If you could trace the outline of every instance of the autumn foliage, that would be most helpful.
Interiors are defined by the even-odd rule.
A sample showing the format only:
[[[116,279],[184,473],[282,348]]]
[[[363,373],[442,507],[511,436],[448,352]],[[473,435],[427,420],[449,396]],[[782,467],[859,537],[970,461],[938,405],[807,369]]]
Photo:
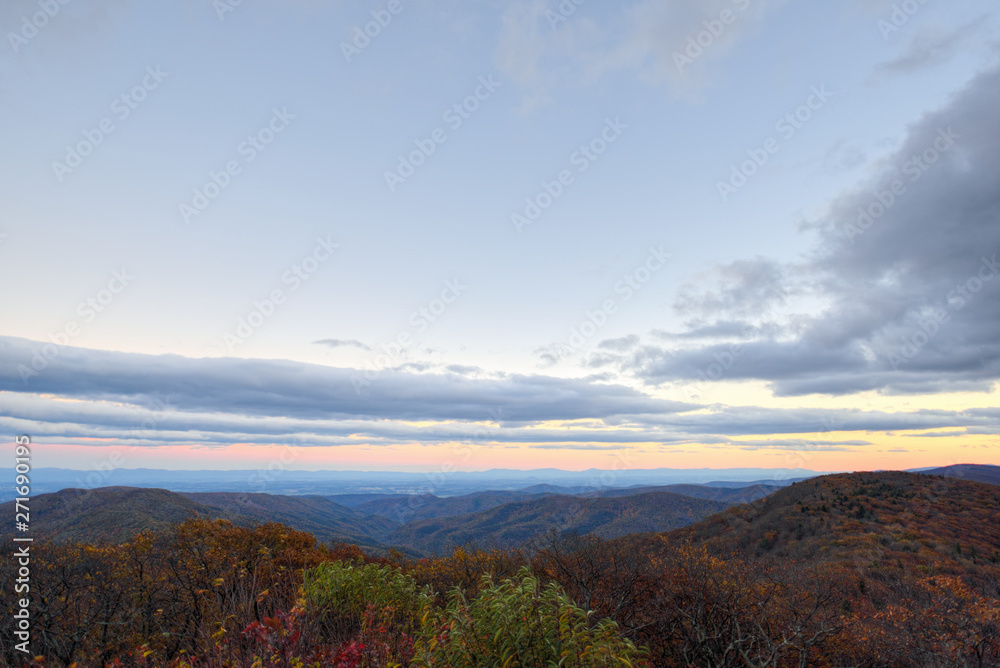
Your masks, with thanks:
[[[221,521],[191,520],[168,530],[140,533],[124,543],[103,545],[47,544],[32,549],[33,666],[277,668],[281,667],[664,666],[818,667],[1000,666],[1000,490],[985,485],[903,474],[854,474],[810,480],[677,532],[629,536],[612,540],[547,533],[519,550],[455,549],[447,558],[372,558],[354,546],[322,546],[310,535],[274,523],[247,529]],[[11,666],[30,665],[13,652],[9,624],[0,629],[0,661]],[[12,559],[3,560],[3,580],[10,581]]]

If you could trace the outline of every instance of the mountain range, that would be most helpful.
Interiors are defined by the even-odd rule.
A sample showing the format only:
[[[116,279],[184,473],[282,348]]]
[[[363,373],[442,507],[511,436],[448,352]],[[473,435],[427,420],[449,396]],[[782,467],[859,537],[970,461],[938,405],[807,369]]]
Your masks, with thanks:
[[[922,471],[919,475],[895,472],[871,473],[891,482],[890,487],[874,483],[857,499],[848,500],[844,492],[822,492],[841,478],[835,475],[812,478],[784,486],[753,484],[742,486],[725,481],[701,485],[640,486],[593,490],[543,484],[512,491],[486,491],[448,497],[425,494],[284,495],[241,492],[176,492],[163,489],[114,486],[94,489],[67,489],[30,498],[32,535],[57,541],[114,542],[125,540],[142,529],[161,530],[192,517],[228,520],[242,526],[274,521],[315,535],[320,542],[354,544],[378,554],[395,548],[413,556],[443,554],[458,546],[517,547],[545,533],[591,535],[611,539],[633,534],[653,534],[684,529],[703,540],[707,530],[732,549],[746,549],[775,541],[768,535],[789,536],[799,542],[824,533],[823,523],[815,518],[841,509],[860,523],[877,516],[887,499],[896,503],[892,513],[902,513],[904,499],[915,514],[922,501],[900,490],[898,480],[922,480],[945,491],[978,481],[995,485],[1000,484],[1000,466],[960,465]],[[13,501],[0,505],[0,511],[14,517]],[[744,527],[747,535],[738,535],[731,527]]]
[[[322,542],[351,543],[380,554],[395,546],[413,555],[442,553],[460,544],[513,547],[557,526],[561,532],[592,533],[610,538],[635,531],[660,531],[686,525],[737,503],[758,498],[780,488],[757,485],[734,489],[684,485],[665,487],[639,487],[590,491],[575,495],[525,491],[489,491],[451,497],[428,495],[372,495],[298,496],[240,492],[203,492],[179,493],[163,489],[115,486],[92,489],[66,489],[30,498],[33,535],[58,541],[113,542],[125,540],[142,529],[161,530],[192,517],[228,520],[243,526],[276,521],[298,530],[311,532]],[[14,501],[0,506],[13,517]]]
[[[72,488],[91,488],[117,486],[158,488],[184,493],[205,492],[242,492],[296,495],[397,495],[432,494],[439,497],[464,495],[486,491],[524,491],[531,493],[547,491],[572,494],[616,488],[681,484],[708,484],[742,487],[756,483],[779,486],[822,473],[803,469],[651,469],[566,471],[557,469],[516,470],[500,469],[467,472],[315,471],[285,470],[281,468],[262,470],[175,470],[109,468],[87,471],[45,467],[32,469],[32,494],[41,494]],[[13,489],[0,486],[0,501],[14,499]],[[0,469],[0,479],[13,480],[15,473],[12,469]]]

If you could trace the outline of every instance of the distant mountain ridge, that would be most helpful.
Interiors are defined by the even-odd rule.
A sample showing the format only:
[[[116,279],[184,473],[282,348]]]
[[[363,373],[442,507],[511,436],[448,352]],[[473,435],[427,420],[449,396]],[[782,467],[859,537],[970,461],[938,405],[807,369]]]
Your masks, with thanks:
[[[142,489],[126,487],[110,487],[93,490],[69,489],[55,493],[32,496],[29,501],[31,536],[37,540],[51,538],[58,541],[124,541],[143,529],[162,530],[193,517],[211,517],[211,509],[183,496],[163,489]],[[13,519],[15,502],[0,503],[0,512]],[[0,534],[13,534],[13,525],[4,522]]]
[[[413,555],[443,553],[456,546],[515,547],[545,532],[588,534],[608,538],[675,530],[695,532],[705,539],[705,527],[725,527],[726,544],[738,536],[732,529],[752,526],[754,532],[726,548],[744,550],[775,542],[771,535],[782,537],[792,525],[797,549],[831,530],[815,519],[829,513],[849,514],[857,527],[893,503],[891,514],[902,513],[898,498],[912,498],[912,489],[927,490],[940,497],[955,487],[982,498],[1000,485],[1000,466],[962,464],[914,473],[886,472],[825,476],[783,486],[757,484],[740,487],[684,484],[586,490],[576,495],[553,493],[553,489],[575,489],[537,484],[524,489],[477,492],[459,496],[416,494],[285,495],[238,492],[206,492],[178,493],[158,488],[104,487],[92,490],[70,489],[31,497],[33,535],[63,541],[121,541],[144,529],[164,530],[191,517],[229,520],[242,526],[274,521],[313,534],[322,542],[350,542],[379,555],[396,546]],[[882,480],[853,492],[859,499],[845,498],[846,492],[808,492],[838,484],[837,480]],[[790,499],[795,499],[797,514],[767,510],[788,507]],[[13,501],[0,506],[13,518]],[[989,521],[985,514],[974,521]],[[861,499],[875,499],[872,506]]]
[[[398,523],[386,518],[374,516],[340,505],[320,496],[292,496],[246,493],[217,492],[213,493],[191,493],[182,495],[207,507],[224,519],[231,519],[236,523],[256,522],[260,523],[275,522],[285,524],[298,530],[311,532],[322,542],[348,542],[381,548],[381,540],[399,527]]]
[[[621,489],[614,489],[583,493],[579,496],[588,496],[608,498],[613,497],[629,496],[659,491],[670,492],[696,498],[720,501],[730,505],[748,503],[778,491],[782,487],[758,484],[741,487],[715,487],[707,485],[673,485],[658,487],[637,487]]]
[[[413,553],[436,553],[464,543],[513,546],[550,530],[613,537],[633,532],[660,531],[685,525],[732,505],[731,501],[695,498],[668,491],[625,490],[606,496],[578,496],[508,492],[487,492],[455,497],[381,495],[350,508],[323,497],[224,492],[179,493],[153,488],[108,487],[92,490],[70,489],[32,497],[33,531],[39,538],[61,541],[120,542],[145,529],[162,530],[193,517],[229,520],[242,526],[276,521],[298,530],[312,532],[320,542],[348,542],[378,553],[397,546]],[[733,490],[705,490],[711,496],[733,495]],[[13,501],[0,505],[0,512],[13,512]]]
[[[549,496],[571,496],[589,498],[610,498],[631,496],[653,492],[669,492],[695,498],[717,501],[730,505],[749,502],[768,495],[782,488],[777,486],[755,485],[740,487],[713,487],[698,485],[644,486],[595,490],[587,488],[535,485],[519,491],[499,491],[479,492],[453,497],[438,497],[430,494],[416,495],[370,495],[368,502],[363,495],[330,496],[331,501],[340,503],[342,498],[358,511],[387,518],[403,524],[430,519],[439,519],[486,511],[509,503],[524,502]]]
[[[354,506],[358,511],[368,514],[388,518],[400,523],[404,523],[429,519],[435,519],[485,511],[508,503],[529,500],[547,494],[528,494],[517,491],[487,491],[452,497],[437,497],[431,494],[417,495],[403,495],[387,498],[377,499]]]
[[[938,475],[946,477],[966,480],[1000,486],[1000,466],[968,464],[960,464],[924,470],[919,472],[928,475]]]
[[[182,494],[160,489],[120,487],[109,487],[90,490],[72,489],[31,497],[32,534],[40,538],[51,538],[58,541],[122,541],[143,530],[162,530],[191,518],[224,519],[243,525],[278,522],[300,530],[312,532],[320,541],[346,542],[378,550],[384,549],[379,539],[398,528],[398,524],[383,518],[368,516],[320,497],[306,497],[229,493]],[[14,502],[0,504],[0,512],[8,512],[13,517]]]
[[[702,484],[713,481],[732,481],[738,486],[760,483],[779,486],[791,480],[815,476],[823,473],[802,469],[647,469],[566,471],[557,469],[517,470],[499,469],[475,472],[454,471],[443,476],[420,472],[255,470],[210,470],[114,469],[110,471],[86,471],[46,467],[40,467],[32,470],[32,488],[35,495],[71,488],[89,488],[119,486],[156,488],[179,492],[238,492],[325,496],[367,494],[432,494],[441,497],[488,491],[519,491],[533,486],[550,485],[565,489],[533,490],[572,493],[638,486],[662,486],[674,484]],[[13,491],[7,487],[0,487],[0,502],[14,498]],[[0,476],[5,470],[13,477],[13,469],[0,469]]]
[[[738,506],[667,534],[673,540],[698,543],[719,554],[765,553],[802,563],[859,559],[882,565],[918,564],[926,572],[955,567],[957,563],[1000,560],[1000,487],[985,483],[911,472],[879,471],[824,476],[790,486],[750,504]]]
[[[453,548],[470,544],[485,548],[518,546],[552,530],[558,534],[574,533],[582,535],[593,534],[607,539],[632,533],[657,532],[684,526],[725,509],[730,505],[723,502],[696,498],[661,491],[617,497],[578,497],[563,495],[547,495],[537,498],[505,504],[486,511],[438,519],[429,519],[408,523],[393,533],[390,539],[393,544],[435,554],[446,553]]]

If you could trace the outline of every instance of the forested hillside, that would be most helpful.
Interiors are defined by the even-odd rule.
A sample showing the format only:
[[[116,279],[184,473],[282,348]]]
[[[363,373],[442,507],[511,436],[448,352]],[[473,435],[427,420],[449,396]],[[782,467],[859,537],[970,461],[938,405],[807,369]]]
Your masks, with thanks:
[[[194,518],[171,526],[159,524],[123,542],[82,544],[70,541],[34,544],[32,551],[33,648],[37,666],[189,667],[386,666],[570,666],[933,667],[1000,666],[1000,487],[924,474],[880,472],[833,475],[800,482],[762,499],[717,513],[689,526],[665,532],[630,533],[611,540],[558,530],[541,533],[519,548],[482,550],[459,547],[439,556],[413,558],[399,552],[372,553],[354,545],[321,545],[313,535],[276,524],[243,527],[221,519]],[[624,500],[647,512],[657,501],[670,506],[673,494],[661,492],[613,499],[577,498],[589,517],[597,517],[602,503]],[[23,665],[13,653],[9,625],[0,632],[3,659],[10,665]],[[638,522],[639,512],[605,517],[607,525]],[[3,581],[15,579],[16,561],[7,554],[2,563]],[[15,602],[3,600],[8,617]],[[110,490],[107,499],[129,494]]]

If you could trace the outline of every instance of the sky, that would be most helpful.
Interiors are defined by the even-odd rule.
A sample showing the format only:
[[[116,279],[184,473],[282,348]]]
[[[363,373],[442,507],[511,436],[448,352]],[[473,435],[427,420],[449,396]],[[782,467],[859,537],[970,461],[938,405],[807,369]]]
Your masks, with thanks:
[[[597,1],[317,0],[7,0],[0,8],[0,286],[0,439],[30,435],[35,466],[218,469],[292,468],[389,470],[785,467],[832,471],[1000,462],[1000,9],[993,0],[799,0]]]

